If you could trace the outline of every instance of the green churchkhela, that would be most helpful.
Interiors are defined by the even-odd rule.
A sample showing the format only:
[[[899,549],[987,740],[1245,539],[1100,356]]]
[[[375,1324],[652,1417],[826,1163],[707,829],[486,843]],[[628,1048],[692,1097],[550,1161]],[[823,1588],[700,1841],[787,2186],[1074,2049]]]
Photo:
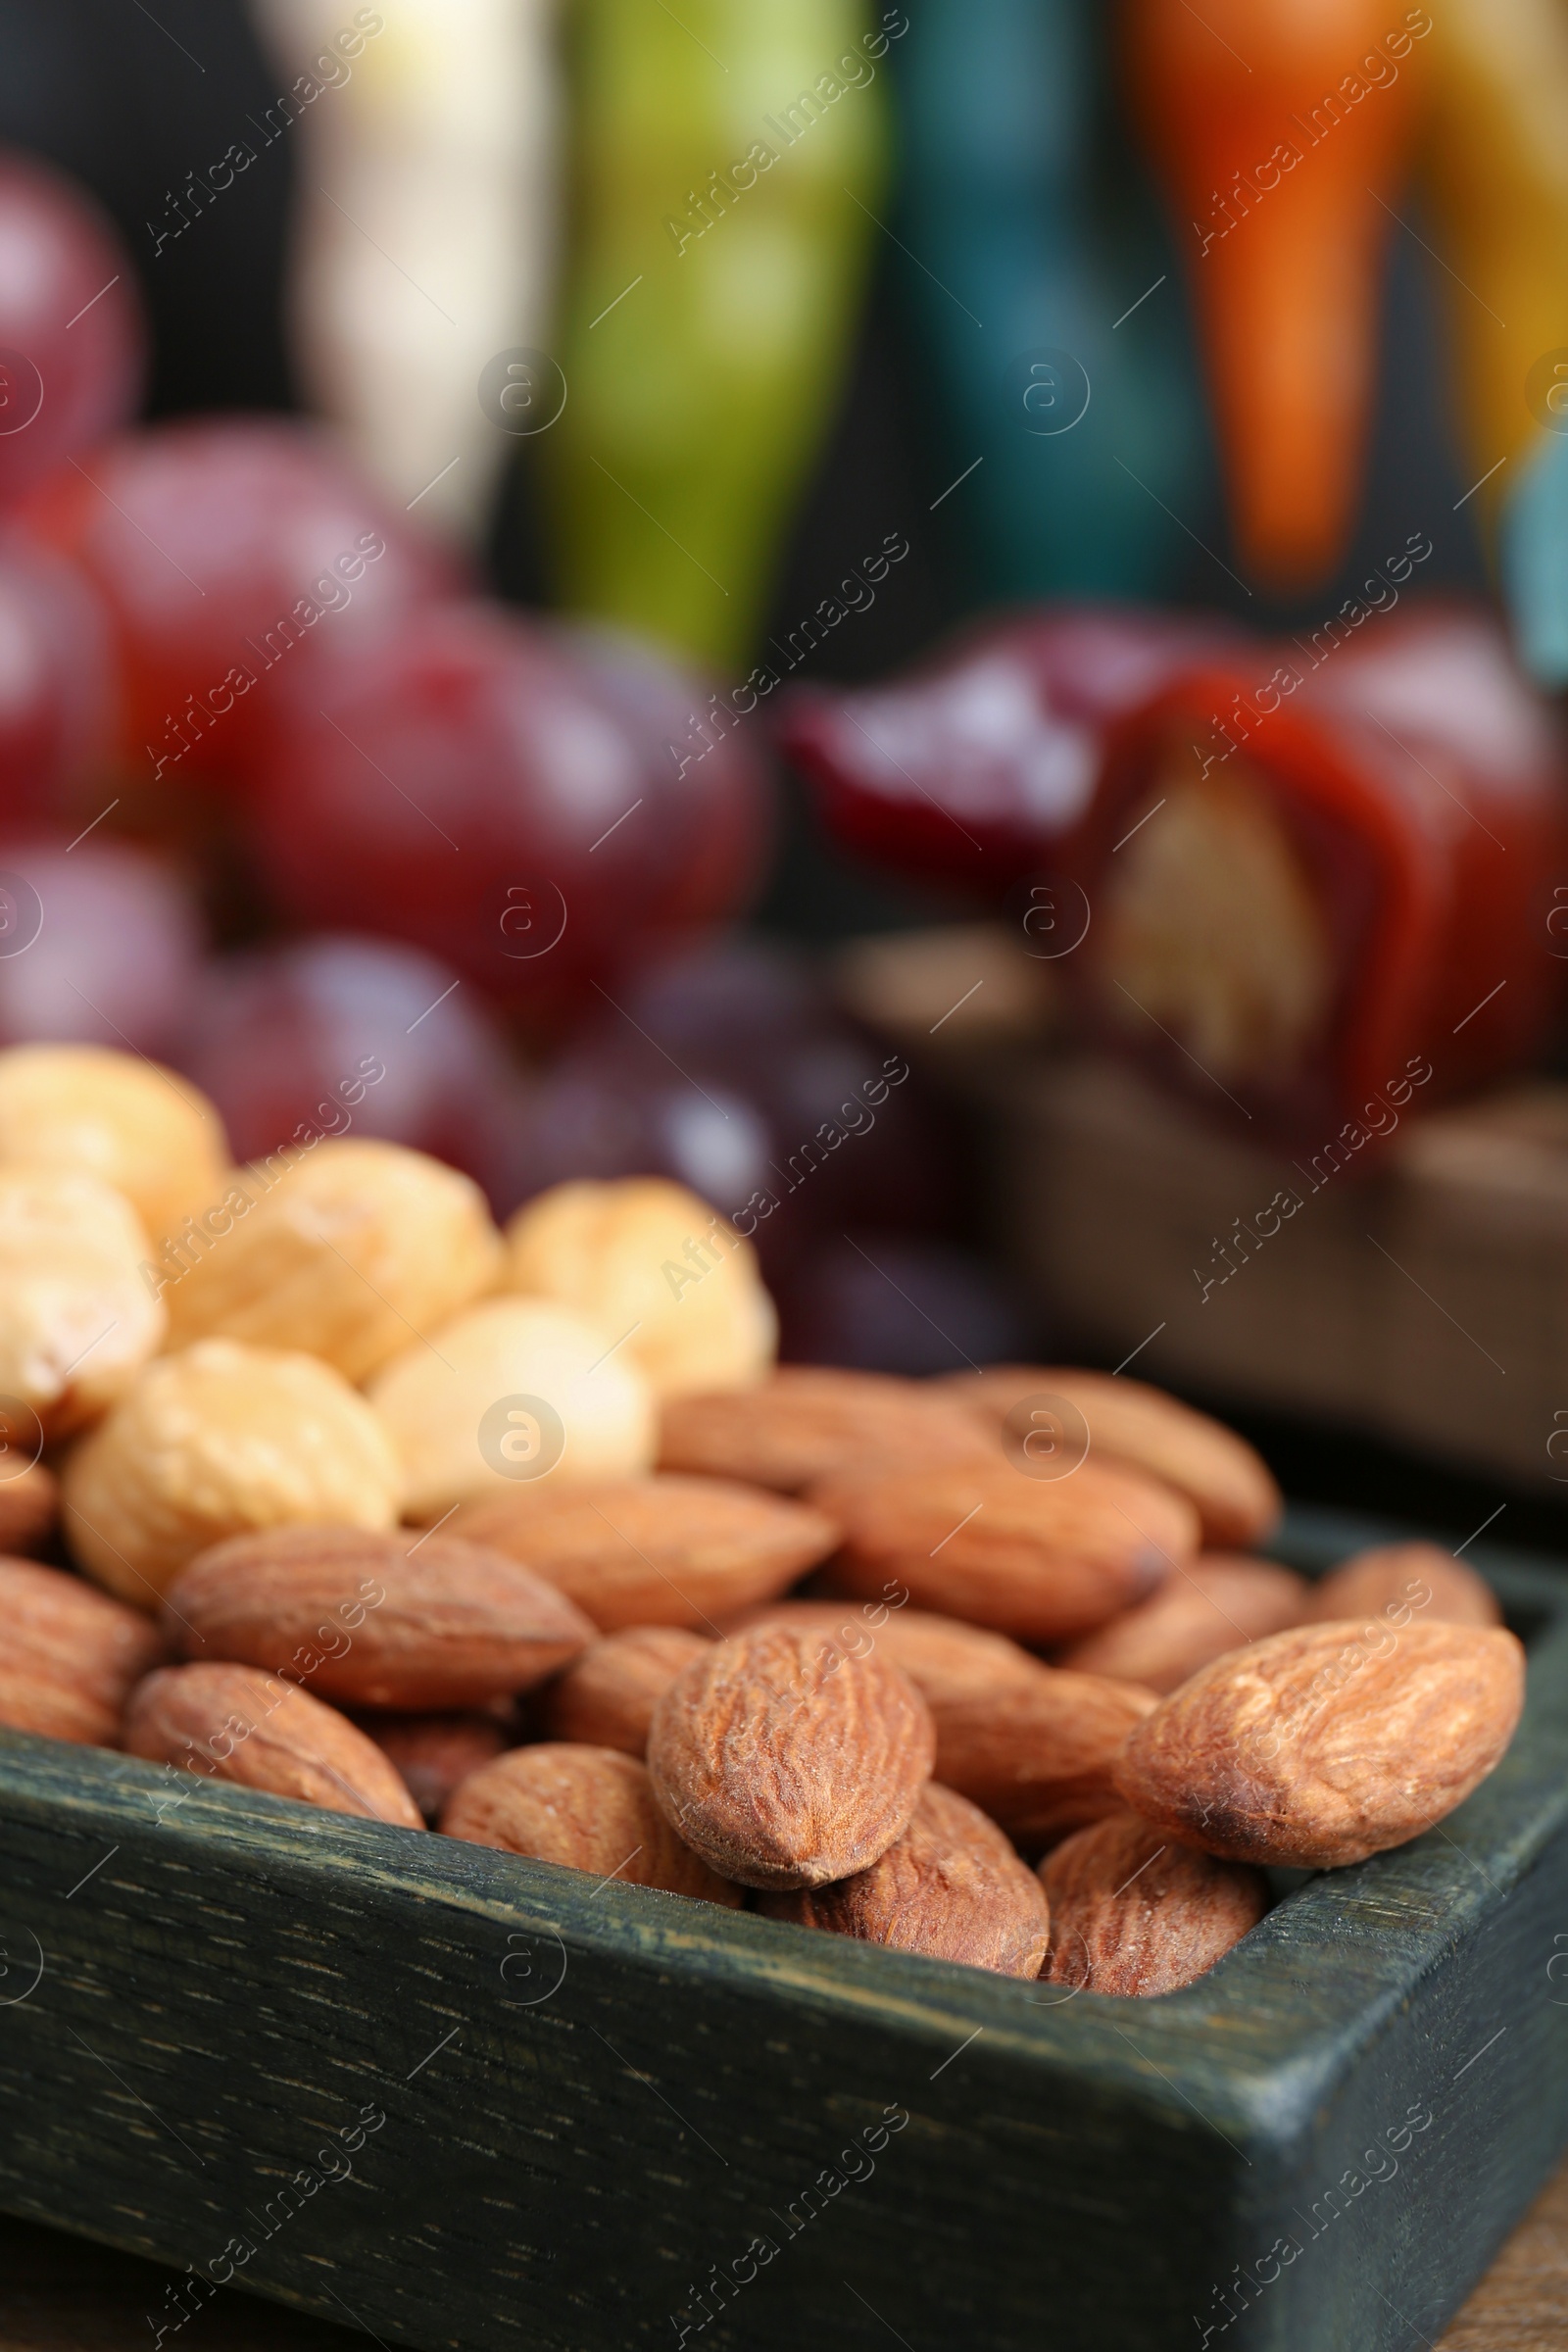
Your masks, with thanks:
[[[547,502],[558,596],[569,609],[651,633],[709,664],[732,668],[755,647],[781,544],[841,387],[885,185],[888,51],[908,27],[902,10],[866,8],[857,0],[686,0],[677,16],[642,0],[579,0],[574,38],[575,231],[558,353],[568,386],[567,406],[549,437]]]

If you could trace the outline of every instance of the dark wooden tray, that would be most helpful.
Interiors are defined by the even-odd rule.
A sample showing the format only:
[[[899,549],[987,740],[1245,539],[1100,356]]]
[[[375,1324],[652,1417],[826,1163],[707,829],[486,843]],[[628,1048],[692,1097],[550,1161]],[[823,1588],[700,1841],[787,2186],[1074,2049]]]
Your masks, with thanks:
[[[171,1810],[171,1778],[120,1755],[0,1737],[0,2208],[189,2267],[187,2291],[149,2314],[150,2352],[220,2278],[426,2352],[624,2352],[643,2345],[885,2348],[1153,2352],[1207,2343],[1306,2352],[1404,2352],[1438,2333],[1568,2142],[1568,1581],[1548,1563],[1475,1553],[1531,1644],[1530,1704],[1506,1762],[1456,1816],[1398,1852],[1301,1884],[1206,1980],[1143,2004],[1015,1984],[201,1782]],[[1390,1530],[1299,1510],[1278,1550],[1314,1568]]]

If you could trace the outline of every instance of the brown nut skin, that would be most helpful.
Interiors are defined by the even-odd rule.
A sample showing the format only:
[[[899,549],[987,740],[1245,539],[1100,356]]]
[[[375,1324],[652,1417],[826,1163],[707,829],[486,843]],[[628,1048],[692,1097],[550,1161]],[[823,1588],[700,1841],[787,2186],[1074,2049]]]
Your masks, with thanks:
[[[1075,1367],[998,1365],[973,1373],[945,1376],[940,1384],[998,1430],[1023,1398],[1040,1394],[1062,1398],[1079,1412],[1088,1430],[1092,1459],[1124,1461],[1185,1494],[1200,1515],[1203,1545],[1216,1549],[1247,1549],[1260,1542],[1277,1523],[1284,1503],[1277,1485],[1257,1452],[1226,1426],[1149,1384]]]
[[[305,1526],[235,1537],[205,1551],[181,1574],[166,1599],[165,1619],[171,1638],[190,1659],[238,1661],[309,1683],[316,1694],[354,1706],[418,1710],[474,1706],[531,1688],[567,1664],[595,1636],[591,1623],[554,1587],[499,1553],[442,1534],[423,1538],[332,1526]]]
[[[241,1664],[197,1664],[158,1669],[136,1688],[125,1715],[123,1745],[130,1754],[328,1809],[416,1829],[424,1827],[417,1807],[386,1755],[346,1717],[295,1685]]]
[[[598,1640],[542,1691],[534,1701],[533,1718],[543,1739],[613,1748],[642,1760],[645,1756],[656,1704],[678,1674],[709,1649],[709,1640],[678,1627],[655,1626],[626,1628]]]
[[[869,1867],[906,1828],[932,1766],[934,1736],[929,1712],[907,1678],[878,1656],[831,1662],[816,1636],[787,1626],[762,1625],[710,1647],[676,1678],[657,1704],[647,1759],[658,1801],[685,1839],[724,1877],[756,1888],[817,1886]]]
[[[1501,1609],[1494,1590],[1475,1571],[1436,1544],[1413,1541],[1373,1547],[1348,1560],[1313,1585],[1303,1616],[1306,1621],[1364,1619],[1383,1620],[1396,1627],[1412,1621],[1493,1625],[1501,1623]]]
[[[58,1519],[60,1503],[58,1482],[42,1461],[24,1462],[9,1476],[0,1475],[0,1553],[10,1556],[34,1552],[47,1544]],[[12,1431],[0,1414],[0,1439],[8,1452],[15,1446],[21,1433]]]
[[[0,1665],[0,1726],[16,1732],[72,1743],[110,1747],[119,1745],[120,1716],[108,1713],[94,1697],[81,1691],[68,1680],[41,1677],[24,1666]]]
[[[462,1783],[507,1750],[511,1742],[508,1729],[496,1716],[475,1712],[431,1712],[372,1715],[361,1719],[360,1726],[389,1759],[410,1791],[427,1825],[433,1826]]]
[[[660,1475],[566,1488],[548,1481],[520,1484],[510,1494],[466,1507],[453,1523],[453,1531],[520,1560],[564,1592],[606,1633],[629,1626],[673,1625],[714,1633],[718,1619],[749,1603],[777,1595],[831,1552],[838,1539],[837,1525],[818,1510],[726,1480]]]
[[[1300,1623],[1313,1614],[1312,1590],[1307,1580],[1283,1567],[1239,1555],[1203,1554],[1173,1576],[1148,1599],[1056,1655],[1062,1667],[1128,1680],[1165,1695],[1216,1656]]]
[[[662,1416],[660,1468],[740,1480],[787,1494],[796,1493],[845,1467],[872,1461],[992,1461],[998,1457],[997,1442],[984,1425],[930,1384],[837,1368],[783,1366],[750,1390],[667,1398]]]
[[[1053,1932],[1042,1980],[1114,1996],[1147,1997],[1180,1988],[1203,1975],[1262,1918],[1269,1906],[1268,1883],[1258,1869],[1210,1857],[1128,1813],[1116,1813],[1072,1835],[1038,1866],[1050,1901]]]
[[[1039,1975],[1050,1933],[1050,1910],[1043,1888],[996,1825],[972,1803],[934,1782],[923,1788],[908,1828],[871,1867],[820,1888],[763,1893],[754,1906],[764,1916],[1027,1980]]]
[[[1364,1620],[1296,1628],[1215,1661],[1167,1697],[1133,1733],[1114,1769],[1123,1803],[1181,1839],[1230,1859],[1309,1867],[1341,1867],[1402,1843],[1449,1814],[1501,1760],[1518,1719],[1524,1696],[1524,1652],[1506,1630],[1437,1623],[1382,1630],[1369,1642]]]
[[[860,1602],[849,1598],[838,1600],[791,1599],[757,1606],[723,1622],[726,1636],[764,1622],[783,1623],[817,1635],[832,1651],[849,1656],[866,1656],[874,1649],[905,1673],[934,1710],[951,1701],[986,1693],[1004,1684],[1030,1683],[1040,1674],[1040,1662],[1012,1641],[957,1620],[889,1601]]]
[[[440,1825],[445,1835],[610,1879],[737,1908],[745,1901],[740,1886],[727,1883],[680,1840],[656,1800],[645,1766],[617,1750],[584,1744],[543,1743],[513,1750],[466,1780],[447,1806]]]
[[[1086,1634],[1143,1598],[1197,1549],[1197,1515],[1186,1499],[1127,1469],[1084,1464],[1068,1478],[1038,1481],[1004,1461],[993,1465],[842,1475],[813,1489],[810,1496],[844,1527],[844,1543],[830,1574],[836,1589],[859,1595],[882,1594],[890,1580],[904,1583],[916,1604],[1033,1643],[1052,1644]]]
[[[163,1636],[145,1615],[106,1595],[74,1575],[16,1558],[0,1557],[0,1722],[14,1729],[80,1743],[110,1746],[118,1745],[122,1715],[132,1687],[167,1654]]]
[[[1126,1682],[1037,1666],[1032,1680],[977,1692],[931,1705],[937,1731],[936,1775],[990,1814],[1024,1852],[1035,1855],[1074,1830],[1122,1807],[1112,1773],[1129,1737],[1158,1703],[1155,1694]]]

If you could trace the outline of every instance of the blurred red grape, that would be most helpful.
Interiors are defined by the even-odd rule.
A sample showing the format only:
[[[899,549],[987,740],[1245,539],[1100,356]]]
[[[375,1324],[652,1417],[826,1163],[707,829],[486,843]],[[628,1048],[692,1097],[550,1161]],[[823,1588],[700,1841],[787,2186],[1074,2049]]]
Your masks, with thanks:
[[[718,730],[710,749],[697,755],[691,745],[693,715],[700,716],[705,693],[695,676],[674,664],[668,656],[624,631],[580,624],[561,627],[558,635],[587,672],[598,695],[633,739],[644,769],[649,799],[657,810],[669,808],[671,783],[680,799],[683,866],[656,926],[671,943],[734,914],[759,877],[770,835],[770,813],[760,767],[745,745]]]
[[[16,528],[74,560],[103,593],[122,657],[123,753],[139,773],[232,774],[251,756],[282,678],[327,667],[334,656],[412,603],[448,593],[457,583],[457,565],[366,484],[321,429],[286,418],[216,417],[125,434],[93,453],[84,469],[63,468],[19,508]]]
[[[994,1362],[1040,1356],[1045,1345],[1027,1310],[994,1271],[973,1254],[927,1239],[866,1230],[826,1239],[792,1269],[780,1296],[783,1355],[789,1360],[823,1363],[915,1377],[957,1372]]]
[[[145,334],[131,266],[111,225],[83,190],[30,157],[0,153],[0,505],[8,505],[58,466],[126,420],[137,406],[144,371]]]
[[[781,1283],[821,1239],[862,1222],[918,1233],[941,1223],[953,1208],[955,1176],[948,1142],[903,1059],[836,1014],[802,960],[758,942],[740,942],[665,964],[635,981],[556,1061],[530,1099],[522,1175],[528,1193],[576,1174],[607,1177],[649,1171],[672,1175],[741,1220],[758,1245],[769,1280]]]
[[[452,970],[416,951],[370,938],[319,936],[264,947],[219,959],[205,971],[174,1060],[217,1102],[238,1160],[265,1156],[306,1120],[335,1132],[382,1138],[432,1153],[475,1177],[503,1208],[512,1204],[521,1087],[494,1019]],[[358,1099],[343,1106],[344,1084]]]
[[[733,736],[684,775],[662,735],[662,710],[691,700],[684,679],[639,649],[601,641],[586,655],[577,639],[493,607],[425,607],[335,661],[322,697],[290,687],[286,717],[256,779],[254,848],[280,909],[303,924],[372,929],[424,946],[544,1029],[670,943],[732,908],[752,884],[763,839],[766,808],[762,772]]]
[[[88,762],[107,754],[111,729],[110,638],[103,608],[86,583],[66,563],[20,543],[0,543],[0,825],[47,823],[76,814],[70,789]],[[89,807],[80,817],[85,823],[98,811]]]
[[[953,1208],[955,1171],[944,1126],[901,1056],[840,1012],[806,957],[778,944],[749,938],[664,962],[640,977],[622,1000],[625,1013],[605,1027],[673,1076],[666,1054],[684,1069],[705,1069],[751,1101],[769,1129],[775,1230],[802,1227],[835,1232],[860,1221],[916,1232],[940,1226]]]
[[[143,849],[97,835],[69,847],[64,837],[9,835],[0,840],[0,1046],[34,1041],[84,1042],[165,1055],[190,1005],[203,945],[201,924],[190,895],[176,871]]]
[[[576,1176],[609,1179],[641,1174],[662,1174],[684,1184],[727,1214],[739,1212],[767,1180],[772,1132],[759,1107],[710,1070],[687,1077],[612,1039],[602,1038],[570,1049],[540,1080],[529,1100],[522,1154],[517,1170],[518,1200]]]

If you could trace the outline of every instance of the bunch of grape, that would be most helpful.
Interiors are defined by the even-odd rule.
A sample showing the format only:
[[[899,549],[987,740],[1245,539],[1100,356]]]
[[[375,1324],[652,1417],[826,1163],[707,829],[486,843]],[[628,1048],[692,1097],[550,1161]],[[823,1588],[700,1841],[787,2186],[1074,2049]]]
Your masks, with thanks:
[[[296,417],[229,416],[136,425],[146,342],[129,258],[83,194],[30,159],[0,157],[0,1045],[43,1037],[127,1046],[184,1067],[218,1102],[241,1156],[266,1153],[370,1054],[388,1074],[357,1114],[361,1130],[431,1152],[476,1175],[502,1213],[542,1185],[570,1175],[666,1171],[752,1223],[788,1316],[794,1295],[819,1352],[863,1343],[823,1329],[824,1250],[843,1256],[862,1334],[926,1279],[907,1243],[946,1213],[948,1173],[913,1085],[888,1091],[874,1119],[851,1106],[881,1064],[881,1048],[846,1028],[789,960],[706,946],[743,908],[769,842],[768,777],[760,742],[715,721],[708,686],[648,644],[531,617],[482,598],[463,559],[367,485],[321,427]],[[890,1287],[841,1238],[892,1227],[901,1274]]]

